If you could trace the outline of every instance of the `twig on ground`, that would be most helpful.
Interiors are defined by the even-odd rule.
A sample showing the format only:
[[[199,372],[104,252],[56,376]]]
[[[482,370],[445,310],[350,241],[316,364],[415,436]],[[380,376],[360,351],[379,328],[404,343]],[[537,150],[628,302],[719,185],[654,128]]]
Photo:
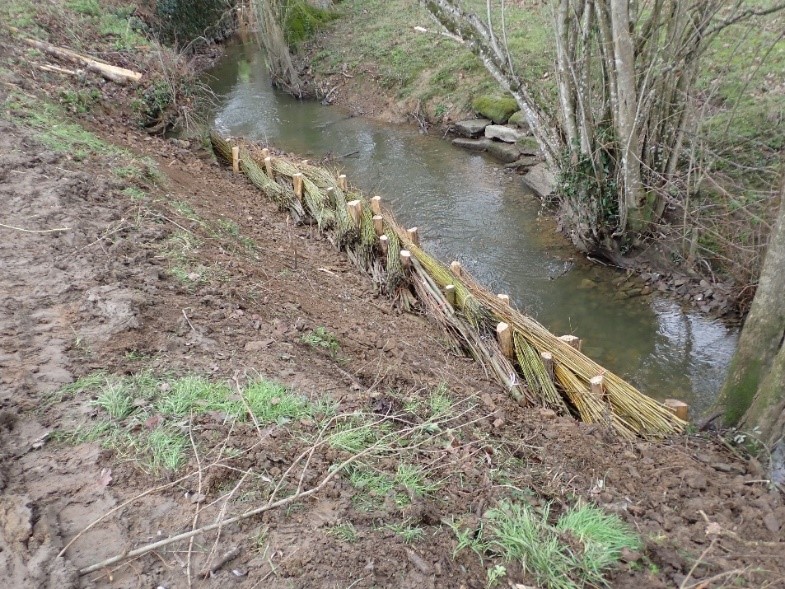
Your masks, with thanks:
[[[194,326],[191,322],[187,315],[185,311],[185,309],[181,309],[182,313],[188,324],[194,332],[198,334],[198,335],[202,335],[200,333]]]
[[[0,222],[0,227],[12,230],[28,233],[46,233],[57,232],[70,231],[71,229],[67,227],[37,230],[23,228],[4,224]]]
[[[193,432],[192,428],[193,418],[192,414],[188,428],[189,438],[194,452],[198,470],[198,476],[197,491],[195,505],[195,511],[192,523],[192,530],[197,528],[199,516],[201,509],[202,498],[201,498],[203,478],[203,473],[198,449],[193,438]],[[194,537],[189,542],[186,567],[188,588],[192,587],[191,567]]]

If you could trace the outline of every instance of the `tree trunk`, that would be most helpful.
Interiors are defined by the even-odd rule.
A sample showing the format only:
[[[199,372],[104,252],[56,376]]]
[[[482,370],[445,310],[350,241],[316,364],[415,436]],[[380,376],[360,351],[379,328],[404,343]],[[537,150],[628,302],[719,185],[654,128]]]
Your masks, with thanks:
[[[777,222],[771,234],[756,293],[747,318],[720,397],[725,411],[725,420],[727,425],[740,425],[749,431],[758,430],[762,441],[771,446],[782,436],[785,421],[785,317],[785,180],[780,193],[780,207]]]
[[[636,120],[638,105],[636,85],[634,45],[630,31],[629,0],[610,0],[610,10],[615,67],[617,98],[615,123],[621,154],[621,178],[623,188],[619,203],[620,221],[616,233],[620,235],[624,233],[628,225],[634,232],[641,232],[645,226],[641,205],[642,188],[639,149],[638,125]]]

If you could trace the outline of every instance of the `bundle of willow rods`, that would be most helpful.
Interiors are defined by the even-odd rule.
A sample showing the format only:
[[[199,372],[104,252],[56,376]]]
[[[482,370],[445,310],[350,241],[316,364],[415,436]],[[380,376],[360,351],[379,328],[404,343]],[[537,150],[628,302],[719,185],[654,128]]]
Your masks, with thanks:
[[[661,404],[646,396],[616,375],[607,371],[553,334],[533,319],[520,313],[483,288],[464,272],[458,277],[447,267],[413,243],[407,233],[386,210],[384,215],[388,240],[386,267],[387,294],[398,297],[406,307],[411,296],[400,261],[400,251],[405,248],[412,252],[414,269],[411,275],[415,288],[431,313],[461,336],[472,354],[492,370],[515,398],[531,400],[533,395],[547,405],[563,412],[567,407],[546,372],[539,354],[548,351],[553,355],[555,375],[567,399],[585,421],[610,424],[621,436],[670,434],[681,431],[686,424]],[[272,160],[280,190],[270,187],[272,178],[263,179],[262,161],[254,157],[255,166],[248,164],[241,146],[241,168],[255,184],[291,210],[298,204],[291,187],[292,176],[298,172],[304,175],[304,205],[302,209],[316,219],[322,231],[330,232],[337,246],[346,248],[353,260],[380,282],[381,267],[374,255],[377,243],[368,201],[356,194],[350,195],[363,203],[359,226],[355,226],[346,209],[347,195],[339,188],[333,175],[323,169],[308,165],[295,166],[281,157]],[[514,347],[521,373],[531,392],[527,396],[522,393],[513,363],[501,354],[493,336],[495,322],[506,322],[513,329]],[[211,131],[212,144],[219,159],[229,164],[232,160],[231,143]],[[455,307],[461,314],[439,312],[446,300],[439,289],[453,284],[456,298]],[[587,383],[598,374],[603,376],[604,400],[593,395]]]
[[[552,379],[548,373],[539,353],[525,339],[521,334],[516,332],[513,336],[515,355],[526,382],[530,389],[549,407],[561,413],[567,413],[568,409],[561,396],[556,389]]]
[[[427,271],[426,271],[415,258],[412,262],[413,267],[412,278],[419,299],[427,308],[430,316],[434,317],[456,341],[466,347],[473,358],[483,367],[487,374],[489,368],[500,382],[506,387],[509,394],[521,405],[533,405],[535,400],[527,389],[523,387],[517,378],[515,368],[503,354],[495,338],[485,338],[472,326],[461,319]]]
[[[611,407],[592,393],[582,380],[563,366],[558,364],[554,367],[555,375],[570,400],[578,411],[582,421],[586,423],[596,423],[610,425],[623,437],[627,439],[632,439],[636,437],[636,430],[619,416],[612,412]]]
[[[551,333],[535,320],[520,313],[483,288],[464,273],[458,278],[449,269],[414,244],[405,231],[398,226],[391,225],[396,228],[402,243],[429,272],[441,287],[451,284],[455,285],[457,304],[472,304],[473,308],[463,310],[470,322],[478,325],[489,318],[505,322],[517,333],[524,337],[538,353],[548,351],[552,353],[555,364],[564,366],[582,382],[587,384],[594,376],[603,375],[605,391],[612,410],[620,420],[613,420],[613,427],[623,435],[627,425],[640,435],[659,435],[681,432],[686,424],[661,404],[641,393],[633,386],[614,374],[602,368],[592,360]],[[526,382],[531,387],[538,384]]]

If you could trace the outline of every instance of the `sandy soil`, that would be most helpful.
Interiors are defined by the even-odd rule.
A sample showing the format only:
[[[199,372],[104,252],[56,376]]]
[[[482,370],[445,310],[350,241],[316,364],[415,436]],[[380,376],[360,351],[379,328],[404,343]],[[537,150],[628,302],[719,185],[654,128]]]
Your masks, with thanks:
[[[99,156],[77,161],[44,148],[19,114],[5,108],[0,123],[0,410],[0,574],[8,587],[392,587],[485,587],[487,565],[469,550],[454,554],[457,539],[447,523],[456,519],[476,529],[484,512],[517,487],[537,506],[552,502],[555,514],[581,499],[617,513],[640,533],[646,544],[609,575],[612,587],[785,587],[785,506],[781,492],[767,485],[760,465],[715,437],[688,436],[663,442],[621,442],[603,429],[516,404],[472,360],[452,349],[438,327],[423,316],[399,311],[311,226],[296,226],[241,178],[218,166],[202,148],[148,137],[127,124],[122,101],[81,122],[108,141],[154,159],[165,178],[135,199]],[[174,472],[153,471],[115,447],[67,436],[102,417],[91,394],[60,394],[65,385],[99,370],[122,376],[150,371],[161,378],[196,374],[238,386],[259,375],[281,382],[311,400],[331,399],[339,413],[359,411],[386,421],[400,433],[425,418],[407,407],[442,386],[456,409],[456,436],[408,453],[408,459],[440,484],[432,491],[400,503],[383,496],[369,508],[344,472],[308,498],[84,575],[77,571],[109,557],[252,509],[264,501],[270,488],[251,481],[280,480],[318,432],[316,420],[260,426],[206,411],[174,425],[186,432],[196,451]],[[322,445],[311,454],[308,465],[289,472],[288,483],[313,489],[347,453]],[[3,104],[9,92],[52,93],[56,77],[34,78],[14,60],[17,76],[0,88]],[[194,279],[179,279],[168,253],[173,239],[186,234],[197,244],[189,253]],[[319,326],[336,335],[339,353],[303,343],[303,336]],[[519,565],[508,564],[505,582],[534,586],[534,580]],[[401,524],[422,528],[422,537],[408,544],[394,529]],[[354,538],[339,537],[335,530],[352,523]],[[106,97],[124,95],[93,80]],[[380,461],[379,468],[395,468],[393,457]],[[227,552],[232,558],[212,567]]]

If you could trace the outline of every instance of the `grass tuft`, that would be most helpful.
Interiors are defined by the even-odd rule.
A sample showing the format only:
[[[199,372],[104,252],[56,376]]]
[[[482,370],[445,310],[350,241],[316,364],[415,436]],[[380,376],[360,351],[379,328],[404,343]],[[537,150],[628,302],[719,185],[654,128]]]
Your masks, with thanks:
[[[455,554],[469,547],[481,557],[489,554],[499,557],[505,562],[518,562],[540,585],[549,589],[575,589],[585,586],[603,586],[608,584],[603,575],[617,563],[624,549],[637,550],[642,546],[640,539],[622,520],[593,506],[580,505],[569,510],[558,519],[555,525],[550,523],[550,505],[538,510],[528,505],[504,500],[498,506],[487,511],[478,530],[463,529],[456,523],[449,524],[458,539]],[[489,584],[495,573],[489,568],[488,575]]]

